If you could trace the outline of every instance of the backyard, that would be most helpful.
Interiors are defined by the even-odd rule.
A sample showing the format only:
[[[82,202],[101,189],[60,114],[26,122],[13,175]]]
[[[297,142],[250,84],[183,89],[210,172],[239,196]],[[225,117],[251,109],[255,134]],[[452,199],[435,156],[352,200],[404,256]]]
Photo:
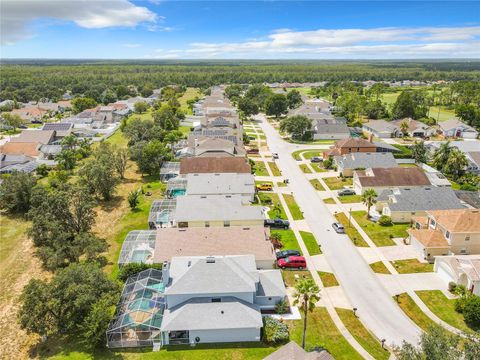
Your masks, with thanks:
[[[408,224],[394,224],[390,226],[382,226],[367,219],[367,215],[366,211],[352,211],[352,215],[355,220],[362,228],[367,234],[376,246],[391,246],[396,245],[392,238],[404,238],[408,236],[406,231],[410,225]]]

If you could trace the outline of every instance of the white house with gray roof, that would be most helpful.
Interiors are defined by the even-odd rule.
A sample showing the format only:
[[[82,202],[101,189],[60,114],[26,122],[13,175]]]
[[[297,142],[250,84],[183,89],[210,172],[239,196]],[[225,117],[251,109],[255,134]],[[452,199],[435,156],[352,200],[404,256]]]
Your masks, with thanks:
[[[337,166],[337,170],[345,177],[349,177],[353,176],[353,171],[358,169],[377,168],[390,168],[397,167],[398,165],[392,153],[386,152],[381,153],[377,152],[374,153],[370,152],[354,152],[356,153],[351,153],[333,157],[334,164]]]
[[[373,135],[378,138],[389,138],[398,137],[401,132],[399,127],[392,123],[388,121],[382,120],[371,120],[363,124],[362,129],[365,133]]]
[[[275,305],[286,297],[286,291],[281,274],[279,270],[257,270],[254,255],[249,255],[235,256],[184,257],[173,257],[170,263],[164,263],[163,270],[163,280],[166,287],[164,292],[165,306],[161,327],[163,345],[228,342],[239,342],[260,341],[261,329],[263,325],[261,311],[274,309]]]
[[[390,216],[394,223],[407,223],[411,221],[413,216],[426,216],[426,211],[437,210],[460,209],[465,208],[452,189],[447,187],[439,187],[430,186],[426,187],[400,188],[385,190],[380,193],[377,199],[376,210],[383,215]]]
[[[243,204],[247,204],[253,202],[255,194],[255,184],[254,175],[245,173],[240,174],[230,173],[195,173],[186,175],[187,182],[186,187],[186,195],[241,195]]]
[[[446,137],[457,137],[469,139],[476,139],[478,136],[478,132],[472,127],[468,125],[457,119],[453,118],[443,122],[439,122],[439,127],[442,134]]]

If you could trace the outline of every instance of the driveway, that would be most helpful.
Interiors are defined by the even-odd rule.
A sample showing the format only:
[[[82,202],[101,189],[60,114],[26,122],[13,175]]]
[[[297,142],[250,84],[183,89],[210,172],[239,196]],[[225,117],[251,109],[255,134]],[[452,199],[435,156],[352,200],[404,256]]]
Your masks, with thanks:
[[[329,211],[317,195],[315,190],[304,175],[290,153],[298,149],[296,145],[285,142],[263,116],[256,116],[261,122],[261,127],[265,134],[271,151],[279,154],[279,158],[276,162],[282,172],[284,178],[291,180],[289,185],[299,205],[304,213],[305,220],[318,241],[327,260],[334,272],[351,304],[358,309],[357,313],[367,327],[380,339],[385,339],[388,345],[400,345],[404,340],[413,344],[417,343],[420,330],[403,312],[395,303],[391,296],[373,272],[347,236],[336,234],[331,227],[334,219]]]

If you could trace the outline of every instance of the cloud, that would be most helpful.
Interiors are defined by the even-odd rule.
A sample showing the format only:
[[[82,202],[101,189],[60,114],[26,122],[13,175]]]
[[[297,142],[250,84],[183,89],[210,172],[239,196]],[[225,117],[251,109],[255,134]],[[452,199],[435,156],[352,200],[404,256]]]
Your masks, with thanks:
[[[264,39],[256,41],[209,43],[199,42],[191,43],[185,54],[190,57],[206,58],[213,55],[228,58],[358,58],[440,58],[480,57],[480,26],[471,26],[467,27],[441,27],[349,29],[321,29],[310,31],[296,31],[285,29],[274,30]]]
[[[113,27],[134,27],[142,23],[153,23],[162,18],[145,7],[137,6],[127,0],[69,0],[65,1],[53,0],[2,0],[2,9],[0,17],[1,27],[1,44],[11,44],[32,37],[33,33],[30,27],[32,22],[37,19],[47,18],[73,22],[81,27],[91,29]]]

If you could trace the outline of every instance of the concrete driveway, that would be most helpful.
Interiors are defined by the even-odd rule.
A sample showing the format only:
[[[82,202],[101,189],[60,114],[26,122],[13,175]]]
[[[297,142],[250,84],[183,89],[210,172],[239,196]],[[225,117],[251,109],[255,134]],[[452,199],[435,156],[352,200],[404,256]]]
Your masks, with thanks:
[[[279,158],[276,162],[282,172],[284,178],[291,180],[289,185],[299,205],[304,213],[305,220],[318,241],[327,260],[334,272],[352,306],[358,308],[357,313],[365,325],[380,339],[385,339],[389,345],[400,345],[404,340],[413,344],[417,343],[420,330],[403,312],[395,303],[390,294],[385,288],[349,239],[344,235],[337,234],[330,228],[335,219],[317,195],[315,190],[304,175],[291,155],[292,152],[298,149],[296,145],[285,142],[263,116],[259,115],[257,119],[261,122],[261,127],[267,137],[267,141],[271,152],[279,153]]]

